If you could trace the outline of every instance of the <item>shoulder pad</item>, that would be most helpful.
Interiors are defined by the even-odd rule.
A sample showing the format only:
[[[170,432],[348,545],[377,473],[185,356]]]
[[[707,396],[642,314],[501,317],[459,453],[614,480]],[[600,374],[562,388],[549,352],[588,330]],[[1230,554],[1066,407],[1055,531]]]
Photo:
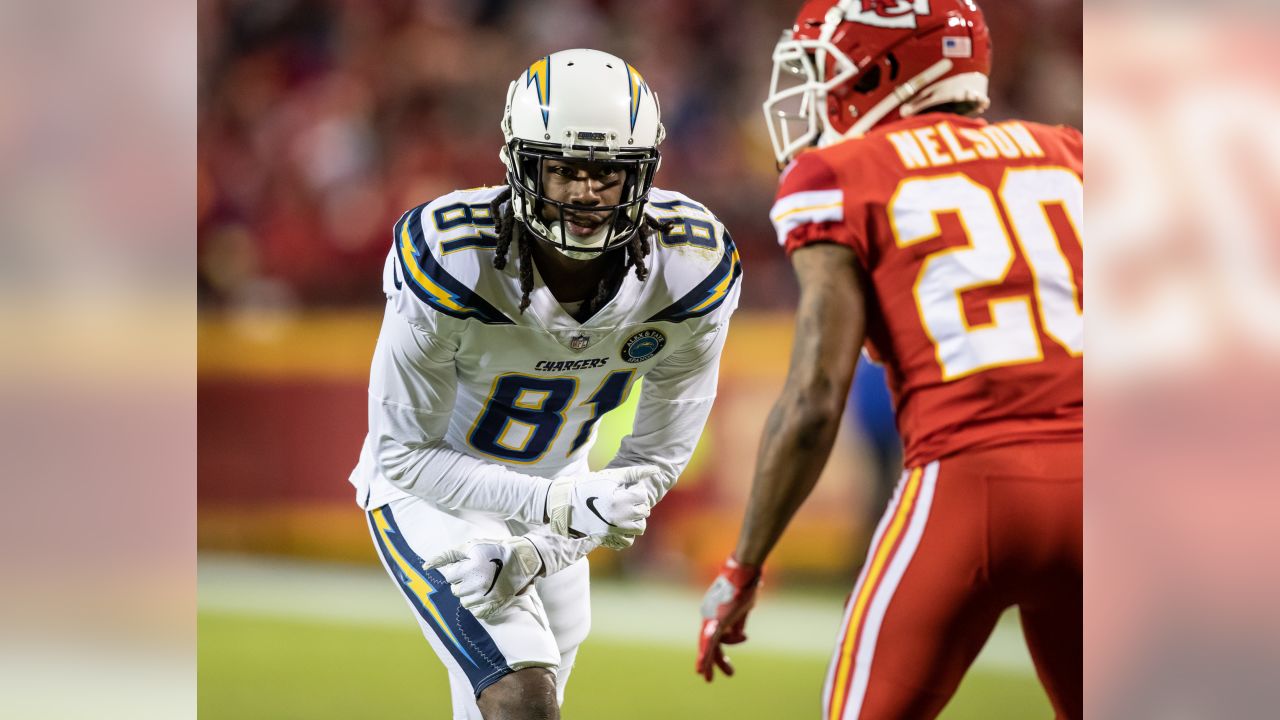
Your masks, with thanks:
[[[725,227],[705,206],[694,201],[681,193],[653,188],[646,209],[646,214],[663,226],[661,233],[655,237],[655,251],[674,249],[684,250],[703,251],[711,258],[717,257],[722,247],[721,238]]]
[[[387,290],[398,293],[397,308],[411,316],[416,314],[408,307],[410,295],[420,303],[439,313],[460,319],[475,319],[486,324],[515,324],[510,319],[475,291],[485,266],[477,253],[456,252],[463,249],[496,246],[496,240],[491,229],[494,223],[488,208],[503,188],[483,188],[476,190],[454,192],[406,212],[395,225],[393,280],[394,287]]]
[[[730,313],[735,306],[739,279],[742,273],[740,256],[731,236],[722,223],[703,205],[677,192],[653,189],[648,212],[665,227],[655,238],[654,268],[675,300],[648,318],[645,322],[679,322],[708,315],[725,306]]]
[[[784,170],[779,181],[779,189],[770,216],[780,244],[785,245],[788,234],[796,228],[809,224],[842,222],[844,218],[843,195],[837,175],[827,162],[822,159],[818,152],[807,152],[799,154]]]

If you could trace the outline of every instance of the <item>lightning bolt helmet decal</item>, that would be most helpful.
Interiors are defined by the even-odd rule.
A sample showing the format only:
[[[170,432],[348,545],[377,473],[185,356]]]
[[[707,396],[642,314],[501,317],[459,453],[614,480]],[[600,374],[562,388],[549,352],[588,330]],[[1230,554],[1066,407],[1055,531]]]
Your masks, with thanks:
[[[544,124],[544,128],[549,127],[550,69],[550,55],[543,57],[531,64],[526,73],[526,86],[535,86]],[[634,121],[636,103],[633,99],[632,122],[634,127]]]
[[[628,73],[630,96],[630,125],[632,132],[634,132],[640,108],[640,101],[643,96],[649,92],[649,87],[640,74],[634,67],[627,63],[626,65]]]

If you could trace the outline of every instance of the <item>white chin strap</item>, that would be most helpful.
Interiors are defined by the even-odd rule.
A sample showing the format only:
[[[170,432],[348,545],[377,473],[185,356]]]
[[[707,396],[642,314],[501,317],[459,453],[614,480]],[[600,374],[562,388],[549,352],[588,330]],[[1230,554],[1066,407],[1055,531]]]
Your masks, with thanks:
[[[599,252],[582,252],[566,249],[561,244],[586,248],[599,248],[606,242],[609,226],[609,222],[604,223],[591,235],[585,238],[579,238],[566,231],[562,232],[563,225],[558,221],[548,221],[539,217],[535,220],[531,216],[528,222],[538,222],[555,249],[571,259],[580,260],[588,260],[600,256]],[[512,195],[513,213],[523,222],[525,217],[523,197],[517,192]]]
[[[845,138],[860,137],[900,106],[915,96],[925,87],[944,75],[954,66],[950,59],[943,59],[927,68],[919,74],[898,85],[892,92],[855,121],[851,128],[842,136]]]
[[[953,76],[937,82],[921,91],[918,95],[903,103],[899,112],[902,117],[909,117],[927,108],[946,103],[975,103],[979,112],[986,110],[990,104],[988,93],[988,77],[980,73],[972,72]]]
[[[861,137],[897,108],[901,117],[905,118],[916,114],[920,111],[940,104],[958,102],[976,102],[980,111],[985,111],[990,103],[987,93],[988,77],[978,72],[963,73],[938,81],[940,77],[950,71],[953,66],[952,60],[942,59],[916,76],[897,86],[892,93],[874,106],[864,115],[856,120],[852,127],[838,139]]]

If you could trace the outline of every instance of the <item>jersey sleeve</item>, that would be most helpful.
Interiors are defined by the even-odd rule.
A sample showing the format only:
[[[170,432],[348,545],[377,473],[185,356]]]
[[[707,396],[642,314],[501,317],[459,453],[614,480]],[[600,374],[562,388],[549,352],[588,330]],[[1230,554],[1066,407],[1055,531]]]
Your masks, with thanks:
[[[738,301],[736,289],[720,322],[708,322],[681,348],[667,357],[644,376],[632,432],[621,441],[620,450],[607,466],[611,468],[650,464],[662,469],[663,475],[654,486],[646,488],[651,504],[661,500],[688,464],[704,428],[716,396],[720,359],[727,336],[729,315]]]
[[[816,152],[806,152],[795,158],[782,174],[776,199],[770,214],[779,242],[788,254],[803,246],[820,242],[831,242],[849,246],[860,252],[862,244],[847,221],[844,195],[835,172]]]
[[[412,323],[396,311],[394,303],[389,301],[371,367],[368,407],[369,433],[377,471],[398,489],[452,510],[464,509],[490,513],[529,524],[543,524],[549,480],[519,473],[498,464],[487,462],[453,449],[444,439],[456,396],[457,379],[454,359],[458,344],[440,328],[430,325],[430,315],[421,315]]]
[[[678,250],[677,261],[662,262],[659,266],[660,281],[651,284],[668,289],[672,301],[648,317],[646,322],[722,322],[731,314],[736,305],[743,270],[740,254],[727,228],[704,206],[677,192],[655,189],[656,199],[649,204],[648,211],[664,225],[659,252]]]
[[[416,325],[431,324],[445,318],[455,321],[474,320],[485,324],[510,325],[513,321],[481,295],[479,289],[480,269],[474,253],[449,253],[451,244],[486,241],[483,235],[465,236],[471,225],[450,225],[461,212],[475,212],[488,205],[457,202],[461,194],[453,193],[405,212],[394,226],[393,244],[383,279],[384,292],[400,314]]]
[[[1063,136],[1067,154],[1072,161],[1072,168],[1084,179],[1084,141],[1082,131],[1069,126],[1060,126],[1059,129]]]

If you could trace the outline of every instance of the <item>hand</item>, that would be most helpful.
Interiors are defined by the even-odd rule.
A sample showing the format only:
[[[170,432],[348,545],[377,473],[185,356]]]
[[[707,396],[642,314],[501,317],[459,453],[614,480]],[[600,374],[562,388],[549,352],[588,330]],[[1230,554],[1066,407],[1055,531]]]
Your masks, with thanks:
[[[713,679],[716,666],[727,676],[732,676],[735,670],[720,645],[741,643],[747,639],[744,631],[747,614],[754,605],[756,593],[761,583],[762,570],[759,566],[741,565],[730,556],[705,595],[701,608],[703,622],[699,639],[699,646],[696,670],[710,683]]]
[[[553,533],[572,538],[594,536],[606,538],[606,544],[615,549],[628,543],[623,539],[643,534],[651,508],[645,488],[651,475],[662,474],[655,466],[642,465],[629,467],[608,469],[581,476],[569,476],[554,479],[547,496],[547,513]]]
[[[487,620],[495,617],[508,607],[518,595],[524,592],[543,569],[543,562],[533,543],[523,537],[511,537],[497,540],[476,539],[434,557],[424,563],[424,570],[437,569],[450,584],[450,590],[459,599],[462,606],[473,613],[478,619]]]
[[[659,471],[650,471],[643,474],[636,485],[644,491],[647,504],[652,508],[666,493],[675,482],[664,473]],[[600,545],[613,550],[621,550],[631,547],[635,541],[635,535],[612,534],[604,537]]]

